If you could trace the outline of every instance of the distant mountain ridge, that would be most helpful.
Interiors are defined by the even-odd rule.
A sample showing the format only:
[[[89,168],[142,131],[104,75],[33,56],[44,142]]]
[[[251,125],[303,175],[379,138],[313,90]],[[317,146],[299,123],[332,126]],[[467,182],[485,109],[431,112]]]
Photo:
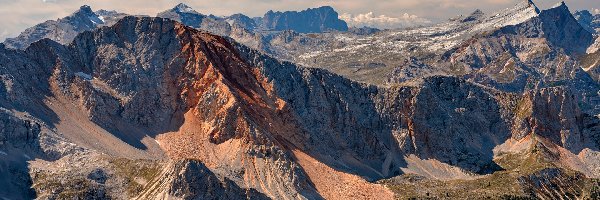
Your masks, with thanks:
[[[104,26],[110,26],[126,15],[127,14],[120,13],[113,11],[100,10],[94,13],[89,6],[85,5],[80,7],[81,8],[71,15],[57,20],[50,20],[27,29],[18,36],[14,38],[8,38],[3,43],[10,48],[24,49],[32,43],[44,38],[48,38],[63,44],[70,43],[76,35],[84,31],[92,30]]]
[[[187,5],[182,3],[180,3],[173,8],[162,12],[157,14],[157,17],[165,18],[175,20],[194,28],[202,29],[213,33],[219,35],[225,36],[229,36],[231,32],[232,27],[228,23],[222,19],[211,15],[205,15],[197,12]]]
[[[586,10],[580,10],[582,11],[577,11],[573,14],[579,23],[587,30],[593,33],[599,33],[600,31],[600,14],[597,14],[593,15],[590,11]]]
[[[236,39],[243,41],[253,47],[260,48],[260,37],[257,33],[290,30],[302,33],[320,33],[330,31],[348,31],[348,25],[342,20],[338,19],[338,14],[332,7],[326,6],[299,11],[274,12],[270,11],[263,17],[251,18],[242,14],[236,14],[226,17],[219,17],[212,15],[205,15],[196,11],[188,5],[181,3],[171,9],[158,13],[157,17],[167,18],[175,20],[192,27],[205,30],[223,36],[230,36]],[[99,27],[112,25],[128,14],[112,11],[100,10],[93,12],[89,6],[85,5],[70,16],[56,20],[50,20],[27,29],[18,36],[14,38],[8,38],[3,42],[8,48],[25,49],[29,44],[47,37],[62,44],[68,44],[79,33],[85,31],[89,31]]]
[[[277,30],[275,31],[291,30],[302,33],[317,33],[329,31],[347,31],[348,27],[347,23],[339,18],[338,14],[330,5],[317,8],[313,8],[297,12],[297,11],[276,12],[272,11],[267,12],[262,19],[261,26],[268,30]]]

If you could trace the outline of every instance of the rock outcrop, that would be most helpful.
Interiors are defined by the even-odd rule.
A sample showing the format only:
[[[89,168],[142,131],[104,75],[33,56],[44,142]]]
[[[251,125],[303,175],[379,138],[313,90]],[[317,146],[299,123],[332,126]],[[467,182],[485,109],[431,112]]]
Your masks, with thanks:
[[[326,6],[317,8],[313,8],[298,12],[296,11],[277,12],[269,11],[263,16],[261,25],[268,30],[277,30],[275,31],[291,30],[302,33],[318,33],[328,31],[347,31],[348,27],[345,21],[339,19],[338,14],[332,7]]]
[[[24,147],[28,145],[36,145],[39,136],[41,131],[41,125],[37,122],[25,119],[18,118],[9,114],[10,112],[3,110],[0,114],[0,149],[7,146],[20,147]]]
[[[575,95],[571,93],[568,89],[557,87],[552,88],[546,88],[538,90],[527,91],[518,103],[515,112],[515,125],[513,128],[513,138],[520,140],[531,134],[548,139],[552,142],[574,152],[580,152],[586,144],[585,139],[582,132],[584,128],[584,117],[579,109]]]
[[[182,160],[168,164],[158,176],[148,184],[143,192],[135,199],[168,199],[172,198],[189,199],[226,199],[230,200],[241,199],[271,199],[253,189],[241,188],[234,182],[224,177],[215,174],[200,162],[193,160]]]

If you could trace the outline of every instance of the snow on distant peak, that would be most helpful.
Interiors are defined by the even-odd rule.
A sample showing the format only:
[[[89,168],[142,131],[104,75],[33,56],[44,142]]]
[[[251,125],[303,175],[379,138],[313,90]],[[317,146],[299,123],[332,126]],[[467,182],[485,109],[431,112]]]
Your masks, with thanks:
[[[179,4],[174,8],[179,12],[185,13],[196,12],[195,10],[194,10],[189,6],[185,4],[181,3]]]
[[[530,0],[526,0],[521,2],[512,8],[508,8],[499,12],[495,13],[491,15],[481,23],[472,29],[477,31],[497,28],[512,25],[516,25],[525,22],[530,19],[539,16],[540,11],[536,5]]]
[[[104,23],[104,19],[100,16],[93,14],[95,15],[92,15],[88,16],[88,18],[92,23],[97,24],[102,24]]]

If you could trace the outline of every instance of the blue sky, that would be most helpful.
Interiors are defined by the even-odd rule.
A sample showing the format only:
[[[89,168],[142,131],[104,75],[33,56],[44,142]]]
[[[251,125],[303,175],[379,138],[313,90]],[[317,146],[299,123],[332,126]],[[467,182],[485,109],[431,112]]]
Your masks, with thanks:
[[[143,14],[153,16],[157,13],[172,7],[181,2],[188,4],[196,10],[204,14],[227,15],[238,13],[242,13],[252,16],[260,16],[268,10],[301,10],[306,8],[327,5],[333,6],[339,13],[349,17],[366,20],[375,20],[386,23],[388,19],[392,26],[411,25],[417,23],[438,22],[460,14],[467,14],[478,8],[486,12],[491,12],[514,5],[522,0],[185,0],[181,1],[167,0],[150,1],[146,0],[19,0],[0,0],[0,41],[7,37],[15,36],[26,28],[47,20],[67,16],[84,4],[90,5],[95,10],[101,9],[114,10],[131,14]],[[573,10],[600,8],[600,0],[566,0],[567,5]],[[558,0],[533,0],[542,9],[547,8],[559,2]]]

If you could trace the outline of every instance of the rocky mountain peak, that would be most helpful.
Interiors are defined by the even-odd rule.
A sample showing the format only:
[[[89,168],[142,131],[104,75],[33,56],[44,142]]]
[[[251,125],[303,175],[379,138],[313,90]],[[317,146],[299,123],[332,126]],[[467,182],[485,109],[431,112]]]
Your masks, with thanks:
[[[527,7],[532,8],[538,13],[540,12],[539,8],[536,5],[532,0],[525,0],[526,6]],[[523,5],[525,5],[524,3]]]
[[[89,5],[82,5],[78,11],[75,13],[80,13],[90,15],[94,15],[94,13]]]
[[[262,19],[262,26],[269,30],[276,30],[278,31],[290,29],[302,33],[315,33],[335,30],[340,31],[347,31],[348,27],[346,21],[340,20],[338,14],[331,6],[323,6],[318,8],[311,8],[301,11],[294,11],[278,12],[270,11],[266,13]]]
[[[322,7],[315,8],[311,8],[307,9],[307,11],[316,10],[318,10],[322,12],[336,12],[334,8],[330,6],[320,6]]]
[[[200,13],[196,11],[186,4],[180,3],[173,8],[162,12],[157,14],[157,17],[171,19],[180,22],[185,25],[191,27],[208,31],[214,34],[224,36],[228,36],[231,32],[231,27],[226,21],[221,18],[217,17],[213,15],[205,15]]]
[[[527,21],[538,16],[541,11],[530,0],[526,0],[521,2],[510,8],[505,9],[489,15],[474,27],[472,30],[476,31],[489,30],[495,29],[512,25],[516,25]]]
[[[104,18],[93,12],[90,6],[86,5],[83,5],[75,12],[69,16],[56,20],[50,20],[27,29],[15,38],[8,38],[5,42],[9,48],[24,49],[32,43],[44,38],[48,38],[63,44],[69,43],[80,32],[92,30],[100,26],[104,26],[105,22]]]
[[[594,40],[593,35],[580,24],[571,13],[567,5],[563,1],[552,8],[542,11],[539,16],[545,37],[551,42],[556,45],[563,48],[567,51],[577,53],[584,53],[589,46],[593,44]]]
[[[258,26],[255,20],[243,14],[235,14],[230,16],[225,19],[228,23],[232,25],[236,24],[248,30],[253,30]]]
[[[569,8],[565,2],[563,1],[561,1],[550,8],[542,11],[543,12],[551,12],[559,14],[563,16],[570,16],[574,18],[571,13]]]
[[[468,16],[463,19],[462,22],[468,22],[478,20],[485,16],[485,13],[479,9],[477,9]]]
[[[179,4],[175,6],[172,10],[180,13],[186,13],[184,12],[191,13],[197,13],[193,8],[183,3],[179,3]]]
[[[86,5],[82,5],[84,6],[81,6],[79,10],[78,10],[70,16],[73,19],[70,19],[71,23],[85,23],[85,21],[89,21],[94,24],[103,24],[104,20],[100,18],[100,16],[93,11],[90,6]],[[67,20],[69,20],[68,17]]]

